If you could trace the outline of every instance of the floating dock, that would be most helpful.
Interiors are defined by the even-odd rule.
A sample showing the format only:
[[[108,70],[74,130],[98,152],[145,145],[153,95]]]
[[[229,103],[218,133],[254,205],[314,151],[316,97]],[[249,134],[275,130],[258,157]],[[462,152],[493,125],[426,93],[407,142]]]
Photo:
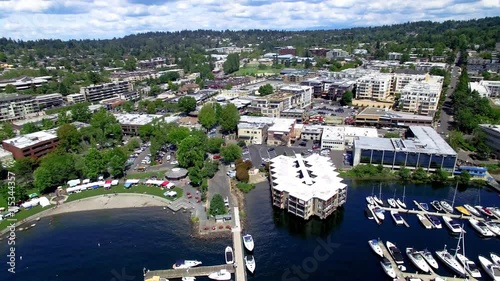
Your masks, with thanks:
[[[431,270],[429,274],[422,274],[416,273],[404,272],[400,270],[390,254],[382,241],[379,241],[379,244],[382,249],[384,257],[385,257],[390,261],[393,268],[396,274],[396,279],[393,280],[403,281],[408,280],[405,278],[418,278],[424,281],[434,281],[437,276],[447,281],[463,281],[465,278],[448,277],[440,276],[435,273]],[[474,281],[478,280],[469,276],[467,280]]]
[[[195,267],[187,269],[178,269],[147,271],[144,277],[145,281],[146,280],[154,276],[158,276],[161,278],[172,279],[186,277],[192,277],[207,276],[212,273],[217,272],[223,269],[227,270],[231,273],[235,273],[235,269],[233,265],[218,265],[214,266],[207,266]]]
[[[383,209],[389,211],[395,210],[401,213],[414,214],[420,214],[424,216],[427,214],[431,215],[440,216],[447,216],[452,218],[461,219],[468,219],[473,218],[479,221],[483,221],[486,219],[483,217],[470,216],[459,214],[461,215],[445,213],[437,212],[431,212],[419,210],[415,210],[413,209],[411,210],[399,208],[384,207],[380,207],[378,208]],[[496,218],[492,218],[489,220],[497,223],[500,223],[500,219]]]

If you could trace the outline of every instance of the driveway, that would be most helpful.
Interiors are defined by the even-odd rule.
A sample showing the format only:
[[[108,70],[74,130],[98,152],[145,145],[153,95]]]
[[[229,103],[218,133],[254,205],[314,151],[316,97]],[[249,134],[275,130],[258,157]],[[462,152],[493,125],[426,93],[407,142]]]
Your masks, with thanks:
[[[209,185],[208,190],[208,196],[207,201],[209,202],[215,194],[220,194],[225,200],[226,196],[229,199],[230,211],[234,206],[230,190],[229,179],[230,178],[226,175],[227,169],[225,165],[220,165],[219,171],[215,174],[213,178],[209,180],[208,185]]]

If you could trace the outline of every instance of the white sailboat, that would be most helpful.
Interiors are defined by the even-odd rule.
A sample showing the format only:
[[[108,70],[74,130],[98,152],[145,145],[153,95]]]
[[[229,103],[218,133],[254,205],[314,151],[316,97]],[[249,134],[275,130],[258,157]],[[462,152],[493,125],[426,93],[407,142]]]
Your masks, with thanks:
[[[426,273],[430,271],[430,267],[421,255],[420,252],[415,251],[413,248],[406,248],[406,253],[412,263],[420,270]]]
[[[436,251],[436,254],[439,259],[452,270],[460,276],[465,276],[465,270],[462,266],[456,259],[456,255],[460,247],[461,240],[463,239],[463,232],[460,234],[456,249],[454,255],[451,255],[446,248],[446,244],[444,248],[444,249],[440,251]]]
[[[404,190],[402,198],[402,200],[401,200],[398,198],[397,197],[396,202],[401,208],[406,209],[407,207],[408,206],[404,203],[405,199],[405,191],[406,187],[404,185]]]
[[[454,210],[453,208],[456,197],[456,195],[458,188],[458,183],[457,181],[456,185],[452,202],[451,206],[446,200],[444,200],[440,201],[440,204],[443,210],[448,213],[452,214]]]
[[[479,278],[481,277],[481,273],[476,265],[473,261],[468,259],[465,255],[465,233],[461,233],[462,241],[462,254],[458,253],[456,253],[456,258],[470,275],[471,276],[475,278]]]
[[[480,217],[481,215],[474,207],[468,204],[464,204],[463,207],[468,210],[471,214],[475,216]]]
[[[253,255],[249,255],[244,257],[245,265],[248,271],[251,271],[249,272],[254,273],[256,264]]]
[[[383,257],[383,251],[380,245],[379,244],[379,239],[371,239],[373,240],[369,240],[368,243],[373,251],[378,255],[381,257]]]
[[[495,235],[500,236],[500,224],[492,221],[484,221],[484,223],[488,228],[489,230],[495,234]]]
[[[380,184],[380,190],[378,198],[375,194],[373,197],[373,199],[378,205],[383,206],[384,204],[382,200],[382,191],[381,193],[382,184]]]
[[[392,198],[388,198],[387,200],[387,204],[388,203],[390,207],[394,208],[398,208],[398,206],[395,199],[396,194],[396,190],[395,189],[394,194]]]
[[[492,262],[500,266],[500,256],[492,252],[491,251],[490,255]]]
[[[202,262],[201,261],[193,260],[177,260],[175,264],[173,265],[173,269],[185,269],[194,267],[202,264]]]
[[[483,256],[479,255],[478,258],[481,265],[486,272],[492,279],[496,281],[500,281],[500,266],[493,263]]]
[[[373,185],[372,190],[371,196],[367,196],[366,199],[367,203],[370,205],[375,205],[376,203],[374,199],[374,187]]]

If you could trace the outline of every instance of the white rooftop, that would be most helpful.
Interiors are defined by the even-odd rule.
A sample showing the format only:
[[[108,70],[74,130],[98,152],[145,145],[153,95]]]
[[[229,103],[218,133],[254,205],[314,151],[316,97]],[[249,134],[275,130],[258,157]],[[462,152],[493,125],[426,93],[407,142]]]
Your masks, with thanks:
[[[358,136],[377,138],[378,134],[377,129],[373,128],[354,127],[346,126],[322,126],[323,130],[322,140],[343,140],[346,136],[351,137],[360,137]]]
[[[277,118],[274,119],[274,123],[269,129],[269,131],[280,132],[289,132],[296,121],[295,119]]]
[[[20,149],[22,149],[36,144],[42,142],[54,139],[58,138],[57,137],[56,135],[49,133],[45,131],[38,131],[40,132],[35,132],[33,133],[20,136],[10,139],[8,139],[3,141],[4,143],[8,143]]]
[[[271,160],[271,174],[273,178],[274,189],[287,192],[292,196],[300,200],[308,201],[313,198],[317,198],[326,201],[335,195],[339,190],[346,187],[342,180],[335,171],[335,168],[329,157],[321,156],[318,154],[313,154],[305,158],[296,153],[295,157],[291,157],[282,155],[276,157]]]
[[[240,123],[262,123],[267,124],[269,125],[274,123],[274,119],[276,118],[268,117],[252,116],[242,115],[244,116],[240,116]]]
[[[469,82],[469,86],[472,92],[473,91],[477,91],[481,97],[488,97],[490,96],[490,92],[489,90],[483,83],[479,82]]]
[[[163,117],[161,116],[163,115],[137,114],[114,114],[114,115],[120,124],[124,125],[145,125],[150,123],[155,119]]]

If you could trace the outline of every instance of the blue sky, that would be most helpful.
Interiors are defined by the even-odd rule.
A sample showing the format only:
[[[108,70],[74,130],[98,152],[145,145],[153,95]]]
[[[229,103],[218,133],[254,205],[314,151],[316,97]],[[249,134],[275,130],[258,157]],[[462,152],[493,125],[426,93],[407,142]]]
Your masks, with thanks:
[[[267,0],[0,0],[0,36],[18,39],[34,39],[51,38],[64,39],[107,38],[120,37],[132,33],[152,31],[173,31],[191,29],[239,30],[244,29],[288,29],[293,30],[323,28],[344,28],[362,26],[373,26],[423,20],[442,21],[452,19],[458,20],[500,15],[500,0],[331,0],[283,0],[279,1]]]

